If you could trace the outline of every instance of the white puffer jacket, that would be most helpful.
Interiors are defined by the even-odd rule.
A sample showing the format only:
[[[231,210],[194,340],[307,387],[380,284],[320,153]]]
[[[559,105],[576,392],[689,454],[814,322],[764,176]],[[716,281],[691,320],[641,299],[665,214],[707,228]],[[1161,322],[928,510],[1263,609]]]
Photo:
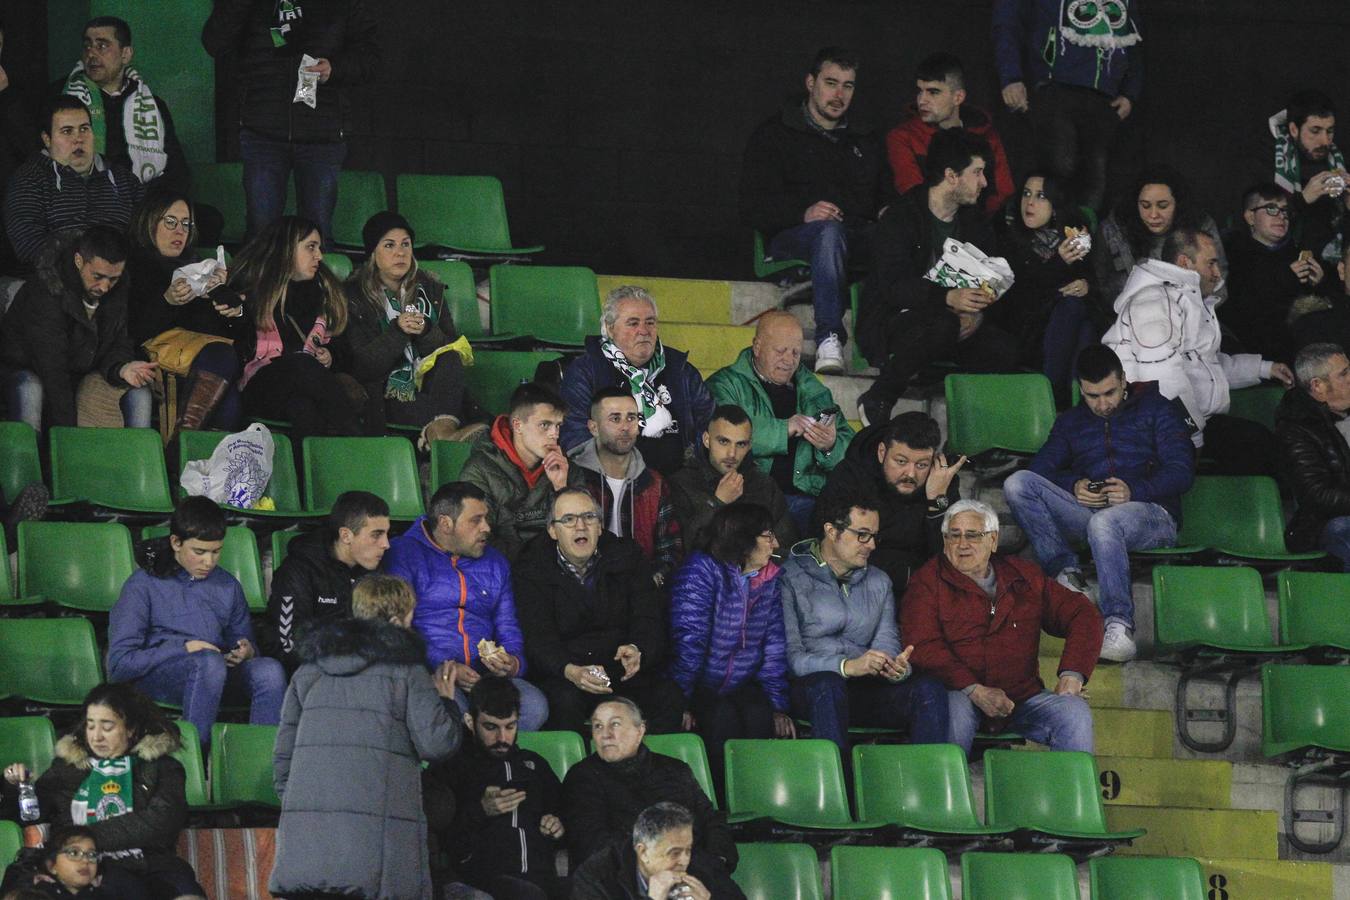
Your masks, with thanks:
[[[1228,412],[1230,389],[1251,386],[1270,376],[1272,363],[1255,354],[1228,355],[1219,351],[1221,336],[1215,311],[1216,297],[1202,297],[1199,273],[1168,263],[1148,258],[1134,266],[1114,306],[1118,318],[1102,338],[1102,343],[1113,348],[1122,360],[1128,382],[1156,380],[1164,397],[1181,399],[1197,429],[1192,438],[1197,448],[1203,444],[1203,427],[1210,416]]]

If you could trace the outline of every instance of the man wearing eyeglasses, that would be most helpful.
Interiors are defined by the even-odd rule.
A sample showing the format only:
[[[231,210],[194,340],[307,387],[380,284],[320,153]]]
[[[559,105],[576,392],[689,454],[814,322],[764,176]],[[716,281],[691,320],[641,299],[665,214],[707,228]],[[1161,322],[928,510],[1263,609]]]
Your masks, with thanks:
[[[1289,193],[1274,183],[1263,183],[1249,188],[1243,195],[1243,219],[1247,228],[1234,229],[1225,245],[1229,266],[1229,299],[1217,309],[1222,324],[1238,338],[1244,350],[1261,354],[1265,358],[1291,363],[1296,350],[1287,320],[1290,309],[1296,298],[1316,291],[1324,282],[1325,268],[1310,249],[1295,238],[1291,224],[1291,202]]]
[[[900,628],[914,646],[911,661],[917,671],[932,674],[949,688],[950,740],[969,753],[977,729],[995,733],[1012,730],[1054,750],[1093,751],[1092,714],[1082,694],[1095,665],[1102,639],[1102,617],[1089,599],[1045,576],[1033,562],[1015,557],[994,556],[999,536],[997,514],[983,502],[962,499],[947,510],[942,523],[944,553],[917,571],[900,605]],[[1047,691],[1039,675],[1038,651],[1041,631],[1066,639],[1054,691]]]
[[[685,704],[678,686],[660,674],[666,652],[661,593],[652,578],[652,566],[636,543],[604,531],[599,505],[584,488],[568,487],[554,497],[546,532],[527,545],[513,570],[516,607],[525,641],[525,654],[535,681],[548,699],[550,714],[546,727],[551,730],[573,730],[587,737],[587,722],[596,704],[616,695],[630,698],[647,712],[649,730],[655,733],[678,732]]]
[[[912,743],[942,743],[948,739],[948,701],[946,688],[930,675],[914,675],[909,659],[914,647],[904,647],[897,623],[891,580],[884,572],[868,564],[880,528],[875,499],[835,497],[819,509],[823,522],[819,537],[793,545],[783,571],[782,592],[793,715],[810,720],[814,736],[835,741],[847,768],[849,757],[848,728],[855,725],[908,729]]]

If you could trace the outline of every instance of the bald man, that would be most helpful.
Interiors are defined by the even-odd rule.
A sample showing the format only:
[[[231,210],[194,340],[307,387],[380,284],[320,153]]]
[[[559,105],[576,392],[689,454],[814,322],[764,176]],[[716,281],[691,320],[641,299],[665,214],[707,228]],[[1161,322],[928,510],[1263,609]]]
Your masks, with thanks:
[[[781,488],[799,533],[809,533],[811,509],[830,472],[843,457],[853,434],[830,391],[814,373],[800,363],[803,331],[797,319],[786,311],[772,311],[760,317],[751,347],[743,350],[733,364],[716,372],[707,383],[716,403],[742,407],[753,422],[752,458]]]

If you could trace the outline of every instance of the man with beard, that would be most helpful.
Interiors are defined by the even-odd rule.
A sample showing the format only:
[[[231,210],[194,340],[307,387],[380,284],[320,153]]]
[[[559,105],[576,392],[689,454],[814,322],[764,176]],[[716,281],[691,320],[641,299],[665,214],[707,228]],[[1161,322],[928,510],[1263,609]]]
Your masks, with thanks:
[[[819,509],[838,508],[839,499],[874,497],[880,519],[869,563],[885,572],[891,579],[896,597],[902,594],[913,571],[942,550],[941,521],[946,508],[960,498],[958,473],[966,461],[965,456],[949,464],[946,457],[936,452],[942,440],[938,422],[922,412],[907,412],[884,424],[865,429],[853,441],[844,461],[835,468],[818,502]]]
[[[1330,98],[1320,90],[1304,90],[1291,97],[1287,107],[1271,116],[1268,123],[1273,142],[1272,156],[1263,161],[1263,176],[1270,177],[1273,158],[1273,181],[1292,195],[1292,209],[1298,223],[1300,243],[1309,247],[1320,260],[1329,263],[1339,262],[1342,222],[1350,197],[1347,187],[1348,178],[1344,156],[1335,143],[1336,109]]]

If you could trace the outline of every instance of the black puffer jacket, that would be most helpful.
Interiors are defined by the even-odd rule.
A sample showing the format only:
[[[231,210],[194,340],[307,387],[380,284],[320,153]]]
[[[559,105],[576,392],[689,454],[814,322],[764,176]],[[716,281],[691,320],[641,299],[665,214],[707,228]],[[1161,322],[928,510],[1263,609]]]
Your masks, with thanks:
[[[281,661],[290,673],[300,664],[295,645],[306,631],[330,620],[350,617],[353,585],[368,572],[359,566],[346,566],[333,556],[332,547],[326,528],[294,538],[288,546],[285,560],[275,571],[268,603],[265,626],[261,630],[260,637],[264,653]]]
[[[280,4],[272,0],[218,0],[202,31],[202,43],[211,57],[234,57],[238,64],[236,79],[240,96],[241,125],[268,138],[299,143],[330,143],[342,141],[351,128],[347,87],[373,80],[381,62],[376,18],[365,0],[307,0],[295,4],[304,14],[292,22],[284,47],[274,46],[271,32]],[[329,80],[318,87],[316,108],[293,101],[302,54],[331,62],[332,70]]]
[[[1298,388],[1287,391],[1276,411],[1276,435],[1285,457],[1285,469],[1299,507],[1286,531],[1286,541],[1291,551],[1302,552],[1317,549],[1323,528],[1329,519],[1350,515],[1350,445],[1336,427],[1336,419],[1326,405],[1316,401],[1303,390]]]

